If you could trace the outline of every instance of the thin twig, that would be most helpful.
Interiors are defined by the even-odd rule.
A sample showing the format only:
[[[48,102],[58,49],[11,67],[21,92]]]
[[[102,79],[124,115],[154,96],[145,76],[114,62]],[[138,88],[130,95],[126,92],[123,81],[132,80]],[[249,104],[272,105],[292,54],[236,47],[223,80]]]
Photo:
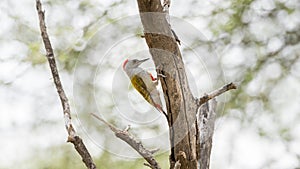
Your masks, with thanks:
[[[116,136],[128,144],[140,154],[148,163],[149,164],[143,164],[153,169],[159,169],[161,168],[158,163],[154,158],[153,155],[153,151],[151,151],[145,148],[140,141],[139,141],[131,135],[128,131],[129,128],[127,127],[123,130],[121,130],[110,124],[103,119],[97,115],[93,113],[91,113],[91,115],[102,122],[106,125],[113,131]]]
[[[65,126],[68,133],[68,138],[67,142],[71,142],[74,146],[76,150],[80,155],[81,156],[83,161],[87,168],[92,169],[96,169],[96,165],[94,163],[90,154],[87,149],[82,140],[76,133],[71,121],[71,115],[70,106],[68,102],[68,99],[63,89],[62,83],[61,83],[59,75],[57,68],[53,50],[47,31],[45,21],[45,13],[42,9],[42,5],[40,1],[41,0],[36,0],[36,8],[38,13],[40,30],[41,31],[41,35],[46,51],[46,57],[48,61],[57,91],[62,105],[65,122]]]
[[[222,94],[227,91],[231,90],[232,89],[237,89],[237,88],[236,84],[232,83],[230,83],[226,85],[208,94],[206,94],[199,99],[200,100],[198,104],[198,106],[200,106],[210,100]]]

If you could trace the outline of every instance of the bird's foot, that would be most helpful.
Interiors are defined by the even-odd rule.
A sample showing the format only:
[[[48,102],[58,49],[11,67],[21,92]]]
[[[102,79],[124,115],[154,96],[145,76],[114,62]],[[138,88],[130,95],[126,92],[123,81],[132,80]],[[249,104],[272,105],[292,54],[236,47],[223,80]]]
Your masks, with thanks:
[[[168,76],[161,74],[157,74],[157,76],[159,76],[163,78],[166,78]]]

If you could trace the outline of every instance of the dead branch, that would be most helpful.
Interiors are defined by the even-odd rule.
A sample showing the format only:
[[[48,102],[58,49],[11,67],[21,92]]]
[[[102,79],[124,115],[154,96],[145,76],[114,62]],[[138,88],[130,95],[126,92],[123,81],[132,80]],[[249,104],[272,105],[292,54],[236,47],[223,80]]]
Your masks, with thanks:
[[[197,154],[200,158],[199,162],[201,169],[209,169],[210,163],[212,144],[213,136],[214,132],[216,116],[216,112],[217,104],[216,98],[213,98],[213,99],[201,105],[198,111],[197,116],[197,124],[196,126],[199,131],[200,135],[201,136],[197,135]]]
[[[153,156],[153,152],[155,152],[158,150],[153,151],[146,149],[142,144],[142,143],[135,138],[128,132],[129,128],[128,126],[125,130],[121,130],[110,124],[103,119],[97,115],[93,113],[90,114],[102,122],[106,125],[114,132],[115,136],[122,140],[128,144],[140,154],[148,163],[149,164],[143,164],[153,169],[161,169],[161,168],[158,163],[154,158]]]
[[[231,83],[228,84],[208,94],[206,94],[199,99],[198,106],[200,106],[210,100],[226,92],[227,91],[231,90],[232,89],[237,89],[237,85],[231,82]]]
[[[45,15],[44,17],[45,12],[42,9],[42,5],[40,1],[41,0],[36,0],[36,7],[39,19],[39,23],[41,34],[42,39],[46,50],[46,57],[48,61],[57,91],[62,105],[65,122],[65,126],[68,133],[68,137],[67,142],[71,142],[74,146],[76,150],[82,158],[83,161],[87,168],[92,169],[96,169],[96,165],[94,163],[90,154],[87,149],[82,140],[76,133],[71,121],[71,115],[70,106],[68,102],[68,99],[64,91],[59,75],[57,68],[53,50],[47,31],[45,21]]]

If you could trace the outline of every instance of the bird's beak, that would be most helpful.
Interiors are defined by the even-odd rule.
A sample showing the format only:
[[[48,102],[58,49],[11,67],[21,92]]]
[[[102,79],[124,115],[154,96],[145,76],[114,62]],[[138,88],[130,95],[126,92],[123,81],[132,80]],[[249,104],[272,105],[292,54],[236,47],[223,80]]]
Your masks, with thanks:
[[[150,59],[148,58],[144,59],[138,61],[138,65],[139,65],[148,60]]]

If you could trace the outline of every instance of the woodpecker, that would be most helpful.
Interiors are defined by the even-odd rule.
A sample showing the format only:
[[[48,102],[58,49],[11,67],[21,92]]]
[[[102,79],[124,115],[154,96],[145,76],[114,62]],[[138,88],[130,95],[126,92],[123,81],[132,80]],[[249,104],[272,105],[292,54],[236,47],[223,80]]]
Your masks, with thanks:
[[[124,61],[123,65],[123,69],[126,73],[130,79],[131,81],[132,86],[143,96],[145,100],[157,109],[157,110],[166,115],[162,108],[162,103],[161,101],[159,92],[156,87],[158,83],[156,78],[153,77],[152,74],[139,67],[142,63],[150,59],[148,58],[146,59],[141,60],[135,59],[128,59]]]

